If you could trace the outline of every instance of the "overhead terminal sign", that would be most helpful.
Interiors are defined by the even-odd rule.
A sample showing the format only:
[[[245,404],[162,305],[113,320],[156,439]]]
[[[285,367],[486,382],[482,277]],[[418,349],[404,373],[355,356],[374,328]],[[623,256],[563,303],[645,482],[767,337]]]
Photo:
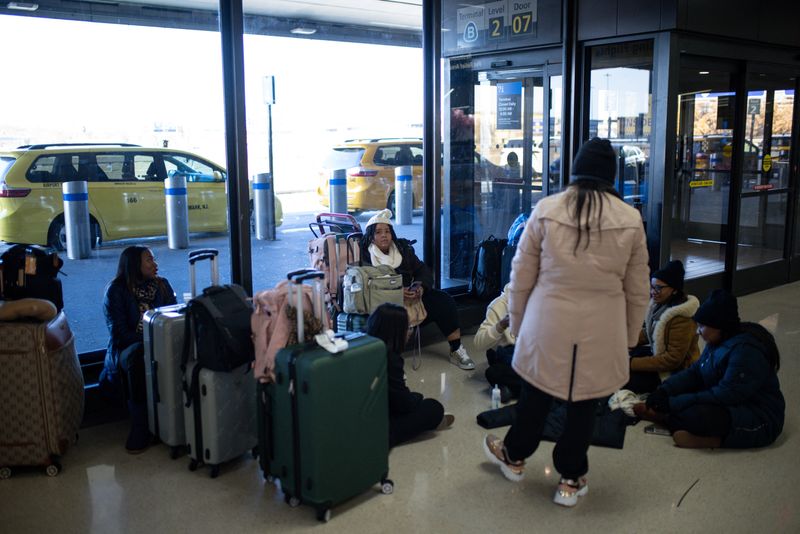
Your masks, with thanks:
[[[537,36],[537,14],[538,0],[502,0],[457,9],[457,21],[456,28],[458,36],[457,45],[459,49],[479,49],[488,44],[496,44],[513,41],[519,39],[529,39]]]

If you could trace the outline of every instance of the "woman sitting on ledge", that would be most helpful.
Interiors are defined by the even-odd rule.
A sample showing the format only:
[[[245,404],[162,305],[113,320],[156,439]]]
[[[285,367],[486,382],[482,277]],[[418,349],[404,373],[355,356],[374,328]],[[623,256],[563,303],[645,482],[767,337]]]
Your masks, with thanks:
[[[385,209],[373,216],[367,223],[361,246],[361,259],[365,265],[389,265],[403,277],[404,295],[406,299],[421,298],[427,314],[423,325],[431,321],[435,322],[450,344],[450,362],[464,370],[474,369],[475,365],[462,344],[457,310],[455,302],[449,294],[433,288],[433,277],[429,268],[416,256],[412,242],[406,239],[398,239],[394,231],[391,220],[392,214],[391,210]],[[421,282],[419,286],[412,289],[411,285],[413,281]]]

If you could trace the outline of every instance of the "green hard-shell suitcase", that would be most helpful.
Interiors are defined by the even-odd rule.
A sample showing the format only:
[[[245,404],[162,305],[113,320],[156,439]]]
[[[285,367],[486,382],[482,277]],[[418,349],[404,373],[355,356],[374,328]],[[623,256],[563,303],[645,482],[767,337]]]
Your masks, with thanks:
[[[393,492],[393,483],[388,478],[388,408],[386,347],[382,340],[360,333],[349,333],[346,338],[350,346],[344,352],[332,354],[313,342],[281,349],[276,356],[275,383],[259,386],[259,446],[261,467],[267,479],[280,479],[286,502],[294,506],[303,503],[315,506],[318,520],[328,521],[332,507],[366,491],[377,483],[381,483],[381,491],[387,494]]]

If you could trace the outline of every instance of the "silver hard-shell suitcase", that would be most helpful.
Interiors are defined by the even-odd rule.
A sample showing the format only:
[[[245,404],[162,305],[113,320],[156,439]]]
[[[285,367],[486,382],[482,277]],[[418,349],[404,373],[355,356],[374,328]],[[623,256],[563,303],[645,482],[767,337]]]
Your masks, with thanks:
[[[170,457],[174,459],[178,457],[186,446],[187,442],[185,430],[182,385],[181,359],[184,351],[185,327],[185,304],[175,304],[147,311],[143,318],[144,350],[149,430],[170,448]],[[211,285],[218,285],[217,249],[200,249],[189,252],[189,257],[192,297],[196,295],[195,280],[195,263],[208,258],[211,262]]]
[[[195,470],[199,464],[211,465],[211,478],[218,476],[220,464],[240,456],[249,450],[255,456],[257,452],[256,385],[251,366],[248,362],[230,372],[219,372],[201,368],[198,374],[199,386],[199,402],[193,401],[190,406],[184,408],[184,421],[191,460],[189,470]],[[187,375],[191,376],[196,361],[190,361],[187,367]]]

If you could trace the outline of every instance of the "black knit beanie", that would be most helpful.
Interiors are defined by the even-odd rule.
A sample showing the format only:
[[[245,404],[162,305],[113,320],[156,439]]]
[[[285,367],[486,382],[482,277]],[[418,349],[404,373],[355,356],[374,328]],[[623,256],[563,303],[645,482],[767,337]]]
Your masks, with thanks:
[[[666,283],[669,287],[682,292],[684,285],[684,280],[685,272],[683,264],[680,260],[673,260],[660,269],[651,274],[651,278],[656,278]]]
[[[574,160],[571,172],[574,179],[587,178],[604,180],[613,185],[617,167],[617,157],[616,153],[608,140],[595,137],[584,143],[579,150]]]
[[[740,321],[736,297],[722,289],[716,289],[711,292],[709,296],[700,306],[694,314],[693,318],[697,323],[719,329],[725,331],[734,330],[739,327]]]

